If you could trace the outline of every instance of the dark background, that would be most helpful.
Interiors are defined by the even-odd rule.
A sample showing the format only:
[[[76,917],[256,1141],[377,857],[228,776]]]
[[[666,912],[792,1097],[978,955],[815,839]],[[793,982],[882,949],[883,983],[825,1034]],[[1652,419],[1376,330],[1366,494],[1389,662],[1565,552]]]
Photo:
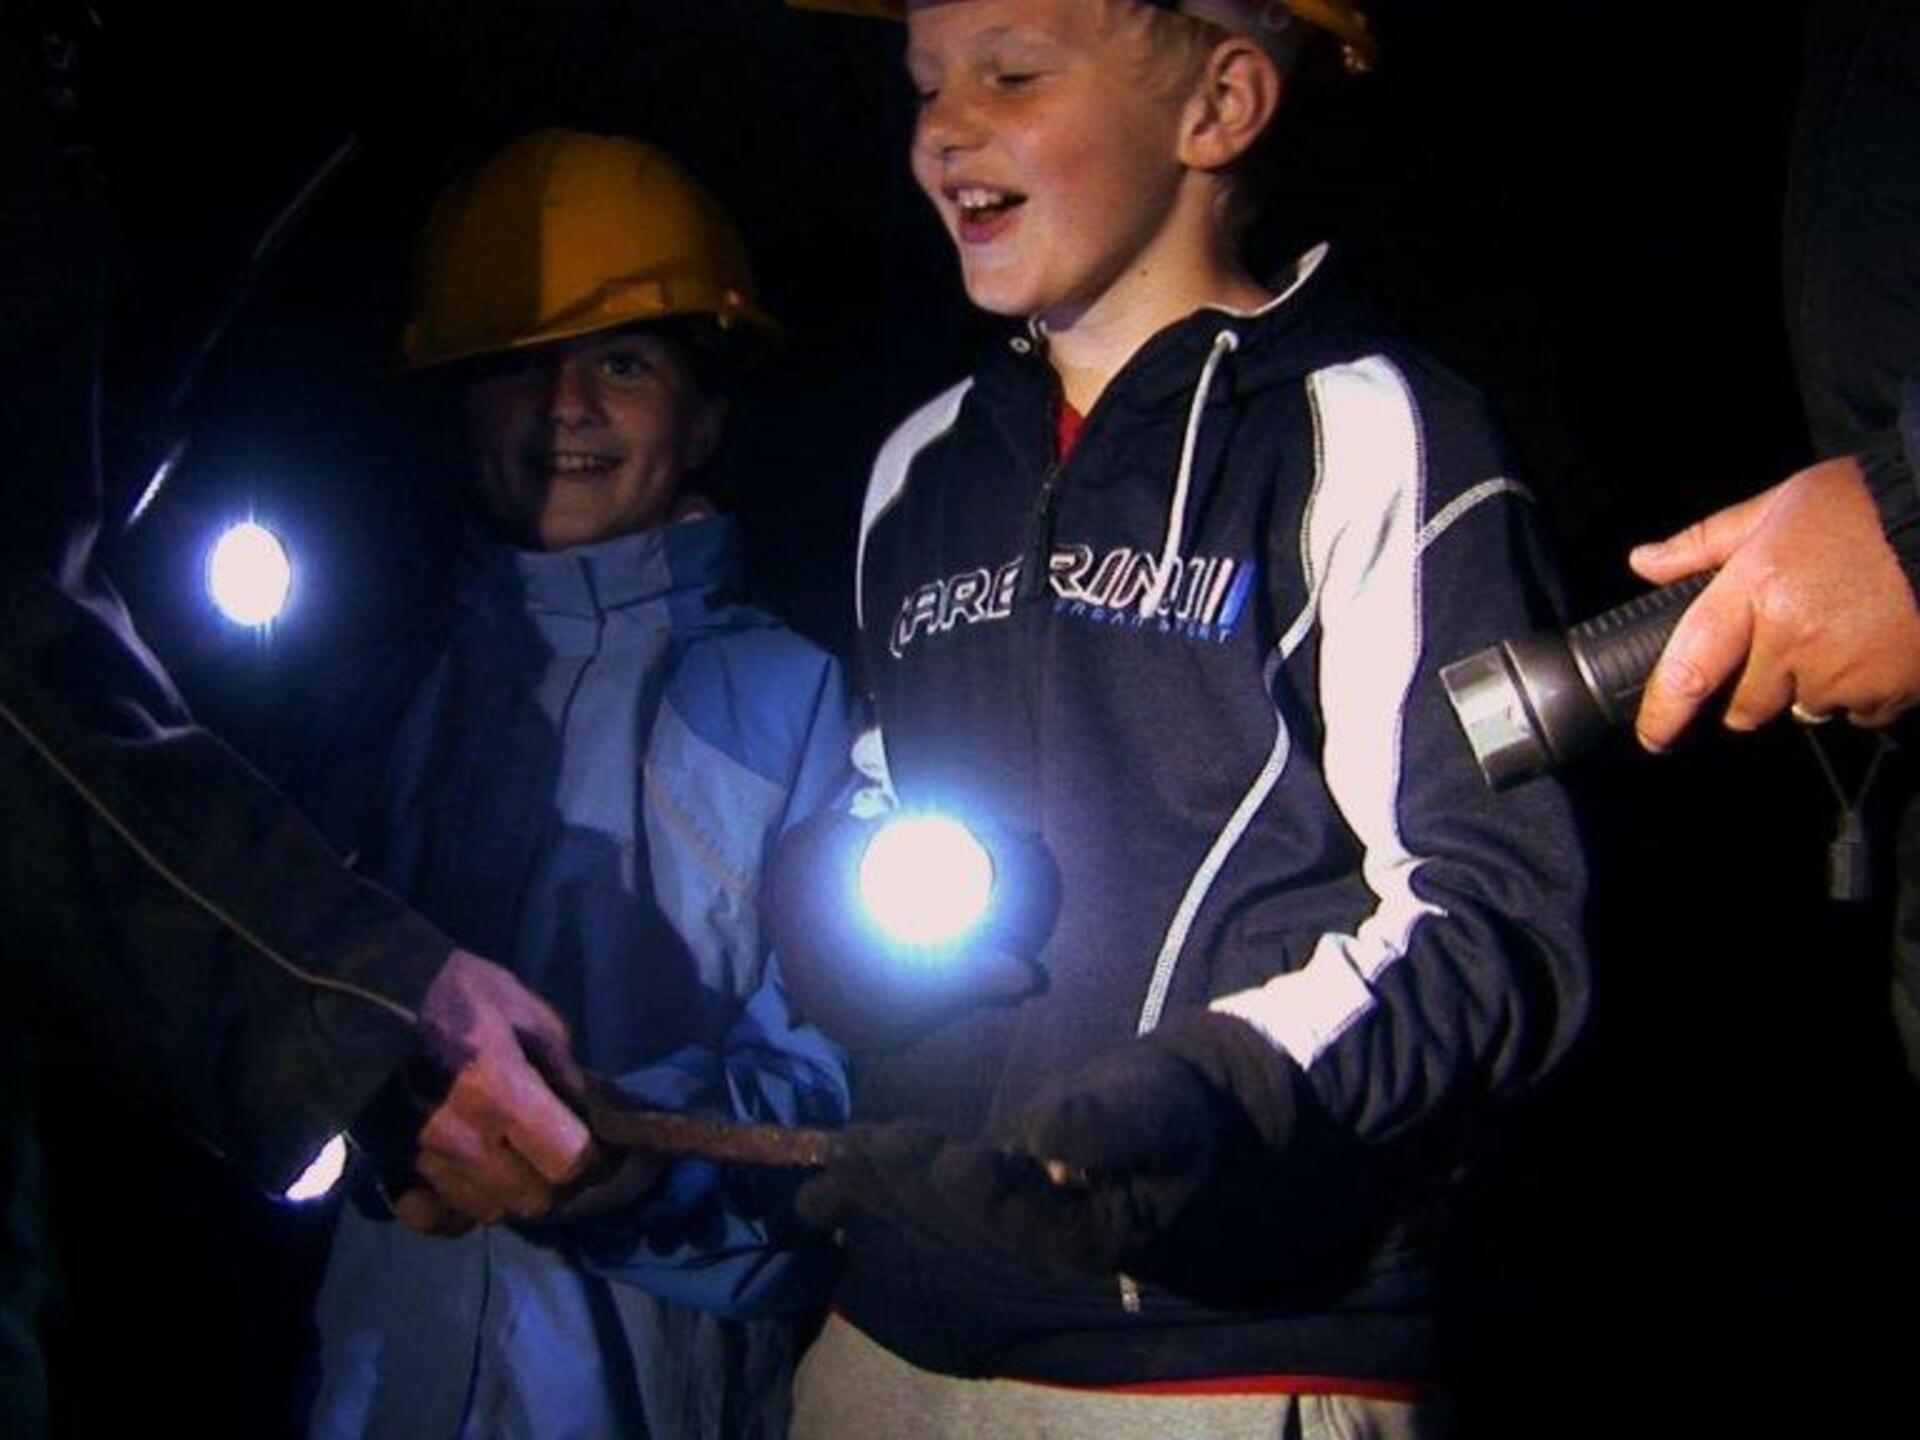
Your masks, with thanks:
[[[739,403],[728,457],[756,584],[769,604],[830,646],[848,642],[851,538],[867,459],[893,422],[964,368],[991,328],[966,311],[946,244],[906,176],[907,97],[894,27],[790,12],[773,0],[370,0],[323,6],[101,3],[78,78],[121,228],[123,282],[110,335],[109,464],[122,490],[138,485],[168,424],[159,403],[275,212],[349,132],[360,149],[270,269],[207,366],[191,407],[194,449],[164,498],[113,555],[139,620],[204,717],[262,756],[285,750],[291,689],[428,603],[442,582],[459,515],[447,479],[459,466],[424,385],[390,377],[414,233],[443,180],[526,128],[555,123],[628,131],[664,143],[719,194],[749,235],[767,302],[791,332],[785,355]],[[1618,748],[1582,768],[1600,863],[1593,918],[1602,985],[1591,1045],[1552,1090],[1487,1141],[1480,1221],[1463,1236],[1463,1403],[1468,1435],[1890,1432],[1901,1425],[1903,1302],[1919,1279],[1920,1126],[1886,1018],[1886,906],[1833,907],[1821,895],[1831,801],[1801,734],[1787,727],[1749,739],[1704,735],[1660,762]],[[1578,609],[1626,597],[1625,547],[1782,476],[1809,459],[1779,314],[1779,218],[1799,56],[1796,5],[1377,0],[1384,65],[1362,81],[1300,87],[1288,179],[1262,240],[1275,255],[1331,237],[1407,332],[1486,386],[1559,530]],[[46,1139],[63,1281],[52,1330],[56,1414],[65,1434],[106,1433],[134,1414],[204,1434],[294,1431],[305,1321],[330,1215],[275,1208],[72,1072],[51,1081]],[[294,610],[266,639],[224,628],[200,594],[200,549],[219,521],[252,510],[287,531],[300,572]],[[1866,763],[1860,736],[1824,735],[1844,778]]]

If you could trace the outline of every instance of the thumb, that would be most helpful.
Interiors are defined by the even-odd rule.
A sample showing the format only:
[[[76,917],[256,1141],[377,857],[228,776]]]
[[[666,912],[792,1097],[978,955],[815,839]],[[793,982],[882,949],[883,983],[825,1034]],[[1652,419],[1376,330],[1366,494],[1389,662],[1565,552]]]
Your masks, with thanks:
[[[1629,553],[1629,565],[1641,577],[1655,584],[1665,584],[1724,564],[1731,554],[1758,529],[1783,487],[1778,485],[1699,520],[1664,540],[1638,545]]]
[[[558,1093],[570,1098],[585,1096],[592,1089],[593,1081],[571,1052],[569,1033],[563,1021],[549,1009],[543,1017],[515,1017],[514,1030],[524,1052],[535,1067]]]
[[[588,1078],[571,1053],[571,1037],[569,1027],[556,1010],[539,995],[517,983],[503,988],[498,997],[501,1012],[527,1055],[563,1092],[577,1095],[588,1089]]]
[[[544,1049],[567,1050],[570,1046],[570,1034],[565,1021],[547,1001],[522,985],[516,983],[508,987],[503,987],[498,999],[502,1013],[512,1028],[526,1038],[534,1040]]]
[[[999,945],[987,945],[971,962],[965,988],[973,997],[990,1002],[1009,1002],[1024,999],[1043,988],[1044,972],[1032,962]]]

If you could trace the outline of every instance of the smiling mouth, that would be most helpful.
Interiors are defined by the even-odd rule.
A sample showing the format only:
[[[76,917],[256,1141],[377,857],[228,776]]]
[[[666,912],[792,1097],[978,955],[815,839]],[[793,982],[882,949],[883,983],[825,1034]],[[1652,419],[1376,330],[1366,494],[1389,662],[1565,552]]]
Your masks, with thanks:
[[[1024,195],[987,186],[963,185],[947,188],[947,196],[958,212],[958,224],[961,238],[971,240],[990,238],[1026,199]]]
[[[527,467],[535,473],[563,479],[587,479],[614,470],[620,462],[618,457],[584,452],[540,452],[527,457]]]

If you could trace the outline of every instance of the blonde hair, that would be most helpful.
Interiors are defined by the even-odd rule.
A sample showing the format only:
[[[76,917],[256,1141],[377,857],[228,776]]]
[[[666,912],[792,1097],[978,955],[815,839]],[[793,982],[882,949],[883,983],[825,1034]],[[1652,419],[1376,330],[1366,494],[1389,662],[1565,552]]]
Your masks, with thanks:
[[[1152,5],[1142,0],[1101,0],[1111,25],[1126,15],[1144,30],[1152,54],[1171,70],[1190,82],[1219,41],[1234,34],[1259,43],[1283,77],[1291,71],[1304,41],[1304,25],[1283,0],[1181,0],[1173,6]]]
[[[1228,32],[1222,27],[1175,10],[1146,5],[1131,0],[1130,6],[1145,31],[1153,82],[1176,94],[1185,94],[1198,82],[1213,51]]]
[[[1197,85],[1214,50],[1224,39],[1238,35],[1254,40],[1270,57],[1283,78],[1292,71],[1306,37],[1304,24],[1279,0],[1182,0],[1178,7],[1165,8],[1138,0],[1096,0],[1104,25],[1111,31],[1131,31],[1142,43],[1142,82],[1157,96],[1167,99],[1183,98]],[[1226,173],[1230,183],[1225,219],[1230,231],[1243,236],[1260,211],[1275,129],[1271,122],[1253,145]]]

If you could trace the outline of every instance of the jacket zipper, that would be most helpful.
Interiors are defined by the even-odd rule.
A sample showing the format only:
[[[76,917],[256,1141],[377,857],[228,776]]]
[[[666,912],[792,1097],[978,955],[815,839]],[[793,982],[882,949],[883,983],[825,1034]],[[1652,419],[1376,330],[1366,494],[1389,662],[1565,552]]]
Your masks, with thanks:
[[[1033,504],[1017,596],[1021,600],[1030,601],[1042,595],[1049,581],[1053,530],[1053,509],[1058,497],[1063,463],[1057,459],[1047,465]],[[1138,1315],[1141,1309],[1141,1296],[1138,1284],[1130,1275],[1122,1273],[1116,1276],[1119,1303],[1125,1314]],[[1036,665],[1036,697],[1041,707],[1045,707],[1046,667]],[[1043,772],[1044,760],[1036,737],[1036,764]]]
[[[1016,596],[1017,600],[1031,600],[1041,595],[1049,578],[1054,506],[1059,486],[1061,463],[1057,460],[1048,463],[1032,507],[1027,541]]]

